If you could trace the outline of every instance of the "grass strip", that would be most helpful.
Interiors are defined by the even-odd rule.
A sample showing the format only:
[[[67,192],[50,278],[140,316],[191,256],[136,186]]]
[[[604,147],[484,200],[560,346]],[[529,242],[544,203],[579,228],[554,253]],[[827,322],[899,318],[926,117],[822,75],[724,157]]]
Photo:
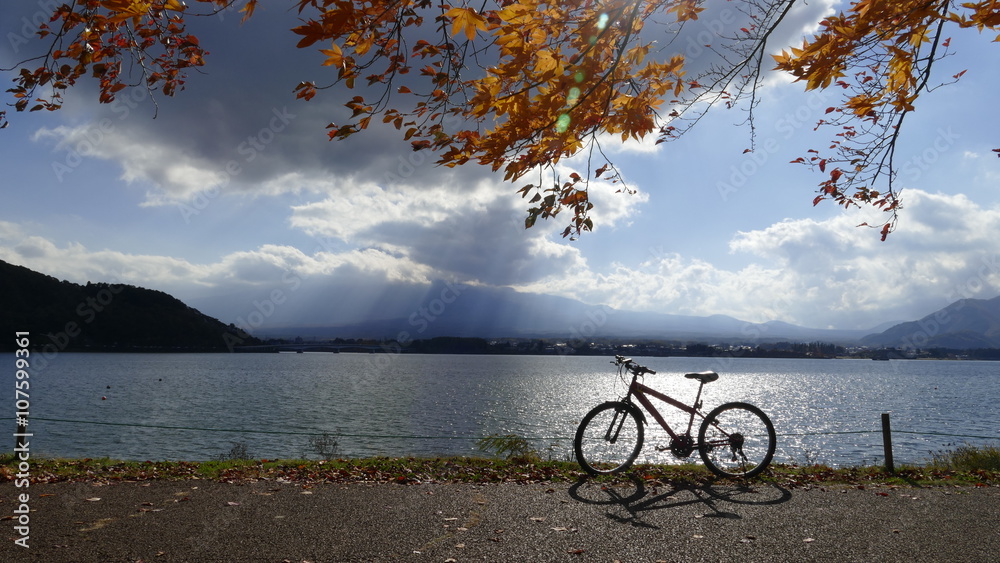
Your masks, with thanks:
[[[235,483],[262,481],[280,481],[305,485],[324,483],[393,483],[405,485],[427,483],[573,483],[586,476],[576,463],[568,461],[543,461],[529,456],[504,459],[480,457],[405,458],[378,457],[358,459],[300,460],[227,460],[198,462],[182,461],[124,461],[105,458],[83,459],[31,458],[30,483],[139,481],[154,480],[192,480],[201,479]],[[1000,487],[1000,470],[980,467],[955,467],[941,454],[929,465],[897,467],[895,472],[889,473],[879,466],[833,468],[823,465],[803,465],[773,464],[755,480],[787,488],[803,488],[829,485],[911,487],[948,486]],[[700,465],[636,465],[623,476],[603,477],[597,480],[617,481],[638,478],[650,484],[698,486],[722,481]],[[12,453],[0,455],[0,482],[14,481],[18,472],[18,461]],[[969,452],[960,452],[962,461],[969,458]]]

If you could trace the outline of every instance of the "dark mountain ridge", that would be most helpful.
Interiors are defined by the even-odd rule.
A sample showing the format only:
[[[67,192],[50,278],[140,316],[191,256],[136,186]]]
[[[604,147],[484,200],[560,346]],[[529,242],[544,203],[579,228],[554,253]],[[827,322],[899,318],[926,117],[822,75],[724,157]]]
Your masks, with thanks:
[[[962,350],[1000,348],[1000,296],[990,299],[962,299],[947,306],[916,321],[900,323],[880,333],[868,335],[861,339],[862,344],[873,347],[889,347],[909,349],[917,348],[922,349],[942,348]]]
[[[256,343],[235,328],[203,314],[164,292],[127,285],[102,283],[76,284],[0,261],[0,329],[4,335],[28,331],[32,347],[47,352],[82,350],[121,351],[227,351],[232,343]],[[0,340],[0,349],[10,349],[13,345],[13,338]]]

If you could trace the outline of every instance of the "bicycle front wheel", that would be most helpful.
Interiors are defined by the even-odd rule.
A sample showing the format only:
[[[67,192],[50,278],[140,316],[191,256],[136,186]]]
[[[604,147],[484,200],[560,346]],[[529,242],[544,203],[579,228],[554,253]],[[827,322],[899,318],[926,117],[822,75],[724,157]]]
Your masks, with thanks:
[[[643,428],[640,414],[635,406],[622,402],[606,402],[594,408],[584,417],[577,430],[574,442],[574,447],[577,459],[582,468],[591,475],[613,474],[628,469],[639,455],[643,442]]]
[[[706,466],[717,475],[724,477],[738,477],[749,478],[757,475],[766,469],[773,457],[776,446],[776,437],[773,425],[765,413],[755,406],[745,403],[736,402],[721,405],[709,413],[702,423],[699,434],[699,452]]]

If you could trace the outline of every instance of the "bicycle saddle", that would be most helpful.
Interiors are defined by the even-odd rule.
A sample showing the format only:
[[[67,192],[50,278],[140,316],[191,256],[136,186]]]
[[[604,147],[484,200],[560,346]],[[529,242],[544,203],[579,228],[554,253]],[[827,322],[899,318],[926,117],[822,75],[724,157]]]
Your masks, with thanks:
[[[704,372],[689,373],[684,375],[685,378],[694,379],[699,381],[703,384],[712,382],[718,379],[719,375],[713,371],[702,371]]]

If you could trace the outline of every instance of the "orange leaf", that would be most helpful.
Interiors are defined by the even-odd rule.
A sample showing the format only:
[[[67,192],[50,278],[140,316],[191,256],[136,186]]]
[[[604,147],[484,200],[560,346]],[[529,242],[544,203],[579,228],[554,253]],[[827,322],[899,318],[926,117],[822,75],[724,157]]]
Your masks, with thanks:
[[[244,7],[240,10],[244,15],[241,22],[246,22],[253,14],[257,4],[257,0],[248,0]]]

